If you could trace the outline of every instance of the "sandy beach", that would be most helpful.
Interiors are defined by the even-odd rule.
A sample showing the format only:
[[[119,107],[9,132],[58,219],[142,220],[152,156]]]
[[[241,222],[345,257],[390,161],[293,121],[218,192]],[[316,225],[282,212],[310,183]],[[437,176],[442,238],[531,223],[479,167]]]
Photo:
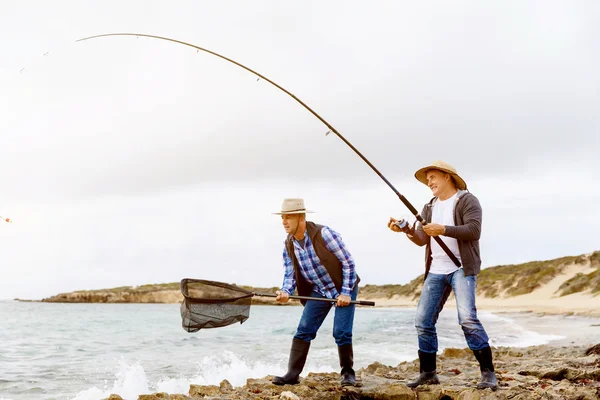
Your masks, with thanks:
[[[586,316],[600,318],[600,295],[594,295],[588,291],[560,297],[556,293],[562,284],[579,273],[586,274],[593,272],[596,268],[588,265],[581,265],[573,264],[566,269],[565,273],[558,275],[546,284],[528,294],[509,297],[502,294],[498,297],[492,297],[477,296],[476,300],[478,309],[497,313],[502,312],[531,312],[537,314],[557,314]],[[416,307],[418,300],[403,296],[393,296],[389,298],[368,298],[376,303],[377,307]],[[453,295],[451,295],[445,307],[454,307],[455,303]]]

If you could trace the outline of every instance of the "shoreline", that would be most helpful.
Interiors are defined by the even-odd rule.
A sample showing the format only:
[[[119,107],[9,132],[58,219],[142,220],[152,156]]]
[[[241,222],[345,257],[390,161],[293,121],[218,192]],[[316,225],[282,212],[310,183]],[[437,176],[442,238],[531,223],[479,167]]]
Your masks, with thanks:
[[[600,319],[600,296],[595,297],[578,294],[574,294],[565,297],[547,300],[543,299],[532,301],[528,301],[519,297],[511,298],[490,298],[480,297],[476,299],[477,310],[501,314],[511,313],[532,314],[538,316],[551,315],[574,316],[596,318]],[[375,307],[367,306],[360,307],[371,309],[386,308],[416,308],[419,302],[403,297],[394,296],[390,298],[360,298],[360,300],[375,301]],[[149,301],[139,302],[117,301],[62,301],[64,302],[23,299],[3,299],[2,301],[13,301],[27,303],[53,303],[86,304],[180,304],[180,301]],[[278,304],[273,301],[263,301],[252,303],[253,306],[295,307],[301,306],[300,301],[291,301],[287,304]],[[457,307],[452,296],[447,302],[443,309]]]
[[[272,384],[272,374],[259,378],[247,378],[245,385],[234,387],[228,380],[222,380],[219,385],[204,385],[190,384],[188,394],[168,394],[163,391],[139,395],[139,400],[204,398],[238,400],[248,399],[317,400],[352,400],[364,398],[373,400],[408,399],[482,399],[493,400],[541,398],[594,400],[600,396],[600,344],[592,346],[565,346],[558,348],[545,345],[522,348],[508,347],[493,347],[493,353],[498,385],[497,390],[479,390],[475,387],[480,378],[479,366],[469,348],[448,348],[438,354],[436,370],[440,381],[440,385],[424,385],[412,390],[405,385],[419,374],[418,360],[403,362],[394,367],[375,362],[356,371],[358,385],[354,387],[340,387],[340,374],[336,372],[320,373],[306,371],[300,375],[300,384],[279,386]],[[123,400],[118,394],[111,394],[110,400]]]
[[[600,318],[600,297],[593,298],[586,304],[579,303],[574,306],[557,305],[553,302],[546,302],[532,303],[524,302],[520,304],[517,299],[503,299],[483,298],[477,297],[476,302],[477,310],[491,312],[495,314],[516,313],[528,313],[535,314],[539,316],[548,315],[578,316],[583,317]],[[369,299],[376,302],[375,308],[417,308],[417,301],[411,301],[407,299],[374,299]],[[449,299],[443,308],[455,308],[456,304],[453,299]],[[566,299],[565,303],[569,304],[569,299]]]

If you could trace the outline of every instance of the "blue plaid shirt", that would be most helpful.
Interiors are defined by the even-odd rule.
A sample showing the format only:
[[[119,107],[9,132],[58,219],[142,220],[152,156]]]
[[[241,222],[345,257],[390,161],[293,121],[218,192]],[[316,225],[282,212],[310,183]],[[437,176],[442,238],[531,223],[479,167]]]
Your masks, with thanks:
[[[332,279],[318,257],[315,251],[312,243],[306,231],[304,235],[305,241],[304,250],[300,245],[295,238],[293,239],[294,251],[299,264],[300,271],[306,280],[313,284],[316,291],[325,297],[333,299],[337,298],[339,294]],[[323,226],[321,233],[327,249],[339,259],[342,265],[342,284],[341,295],[350,296],[356,281],[355,263],[351,255],[347,250],[340,235],[329,227]],[[293,295],[296,286],[294,271],[293,262],[288,253],[284,242],[283,258],[284,264],[284,278],[281,290]]]

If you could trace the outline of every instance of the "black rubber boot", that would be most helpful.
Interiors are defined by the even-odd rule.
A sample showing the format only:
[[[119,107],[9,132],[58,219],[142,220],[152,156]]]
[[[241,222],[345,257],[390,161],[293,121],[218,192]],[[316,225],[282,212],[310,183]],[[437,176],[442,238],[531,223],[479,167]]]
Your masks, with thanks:
[[[490,346],[480,350],[473,350],[473,352],[480,365],[481,376],[481,380],[476,387],[479,389],[484,389],[489,388],[493,390],[497,390],[497,379],[494,370],[492,359],[492,354]]]
[[[292,344],[288,366],[288,372],[282,377],[277,376],[273,378],[272,384],[281,385],[289,384],[294,385],[299,383],[299,376],[303,369],[305,364],[308,352],[310,347],[310,343],[299,339],[294,338]]]
[[[436,353],[427,353],[419,351],[420,369],[420,375],[415,381],[411,382],[406,385],[410,388],[415,388],[421,385],[432,385],[440,383],[436,374]]]
[[[345,344],[347,345],[338,346],[338,351],[340,363],[341,371],[341,386],[356,386],[356,381],[355,372],[353,369],[353,349],[352,344]]]

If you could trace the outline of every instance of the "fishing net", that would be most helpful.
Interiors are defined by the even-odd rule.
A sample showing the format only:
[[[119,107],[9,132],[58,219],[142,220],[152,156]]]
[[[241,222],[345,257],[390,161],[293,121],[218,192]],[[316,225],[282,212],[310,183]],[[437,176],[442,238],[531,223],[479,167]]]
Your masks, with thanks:
[[[203,280],[189,279],[181,280],[181,291],[184,297],[181,307],[182,327],[188,332],[196,332],[201,329],[222,327],[238,322],[242,323],[248,319],[252,299],[254,293],[226,283]]]

